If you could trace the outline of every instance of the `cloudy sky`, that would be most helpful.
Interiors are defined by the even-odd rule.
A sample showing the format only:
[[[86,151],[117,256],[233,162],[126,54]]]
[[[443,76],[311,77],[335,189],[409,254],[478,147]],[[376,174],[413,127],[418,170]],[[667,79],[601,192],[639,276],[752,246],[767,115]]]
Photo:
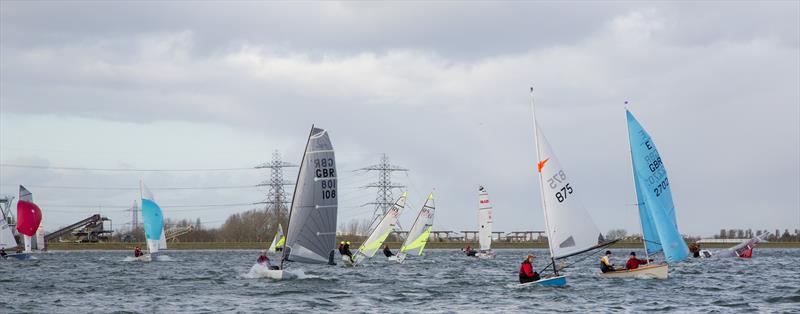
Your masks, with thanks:
[[[668,169],[681,232],[709,236],[722,228],[791,229],[800,227],[800,5],[797,1],[723,2],[417,2],[345,3],[211,2],[1,2],[0,7],[0,160],[0,194],[17,194],[17,184],[26,184],[45,211],[45,227],[51,230],[99,211],[111,217],[118,228],[131,220],[121,207],[134,203],[140,178],[152,188],[168,217],[200,219],[217,226],[230,214],[253,206],[200,207],[209,204],[245,204],[264,200],[266,191],[251,186],[269,178],[266,170],[150,172],[18,168],[10,165],[99,168],[172,169],[248,168],[269,160],[276,149],[290,162],[299,162],[311,123],[329,130],[337,153],[340,182],[340,221],[371,216],[371,208],[359,206],[375,198],[374,191],[358,188],[377,179],[376,175],[350,171],[377,162],[382,152],[411,171],[394,179],[409,186],[411,208],[404,219],[410,221],[430,189],[437,189],[436,230],[476,230],[477,186],[485,184],[495,205],[496,231],[541,230],[544,226],[535,168],[529,86],[536,86],[537,120],[601,231],[619,227],[638,233],[638,218],[635,211],[623,101],[656,141]],[[176,187],[207,188],[183,190],[163,189]]]

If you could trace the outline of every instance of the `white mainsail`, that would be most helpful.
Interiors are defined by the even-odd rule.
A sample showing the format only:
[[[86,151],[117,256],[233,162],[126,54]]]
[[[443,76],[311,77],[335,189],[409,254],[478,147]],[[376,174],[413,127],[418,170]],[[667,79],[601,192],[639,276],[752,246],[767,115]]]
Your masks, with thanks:
[[[300,167],[291,206],[283,255],[290,260],[305,263],[327,263],[335,245],[338,205],[336,167],[334,152],[327,130],[312,126]],[[283,258],[280,265],[283,270]]]
[[[385,240],[395,229],[397,220],[405,205],[407,196],[407,192],[404,192],[387,212],[382,217],[380,221],[366,240],[360,246],[356,255],[354,264],[356,265],[360,264],[374,256],[377,251],[381,248]]]
[[[489,200],[488,193],[484,187],[480,185],[479,190],[479,207],[478,212],[479,234],[478,233],[479,238],[480,250],[484,251],[491,249],[492,237],[492,220],[493,208]]]
[[[431,192],[419,213],[408,234],[400,250],[400,254],[404,255],[413,250],[417,250],[417,255],[421,255],[424,248],[427,242],[432,229],[433,221],[435,210],[434,197],[433,192]]]
[[[8,225],[7,220],[3,213],[0,213],[2,220],[0,220],[0,248],[5,249],[15,248],[18,245],[15,238],[13,234],[12,227]]]
[[[575,185],[556,157],[543,133],[540,130],[534,114],[534,127],[538,160],[537,167],[539,174],[540,191],[543,203],[548,240],[552,259],[561,258],[577,254],[593,248],[604,241],[603,237],[578,197],[580,191]]]
[[[45,232],[44,228],[41,224],[38,229],[36,234],[35,241],[36,246],[35,249],[41,251],[45,250]]]

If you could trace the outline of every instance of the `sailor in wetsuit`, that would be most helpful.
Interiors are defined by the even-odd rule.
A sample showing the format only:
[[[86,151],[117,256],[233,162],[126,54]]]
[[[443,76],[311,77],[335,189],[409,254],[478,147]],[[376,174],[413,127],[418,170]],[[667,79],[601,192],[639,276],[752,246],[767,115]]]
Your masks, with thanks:
[[[472,247],[468,245],[464,250],[464,251],[467,256],[476,256],[477,252],[477,251],[471,248]]]
[[[639,267],[639,265],[648,264],[646,263],[654,261],[651,259],[638,259],[635,252],[631,252],[628,260],[626,263],[626,269],[630,270],[631,269],[635,269]]]
[[[612,252],[610,251],[606,251],[604,256],[601,257],[600,262],[601,260],[600,266],[601,272],[605,273],[608,272],[617,270],[611,261]]]
[[[277,270],[280,268],[277,266],[272,266],[269,259],[267,255],[267,251],[266,250],[262,250],[260,255],[257,260],[257,263],[267,266],[269,270]]]
[[[138,257],[137,258],[144,255],[144,254],[141,250],[139,246],[136,246],[134,252],[134,257]]]
[[[384,246],[383,252],[386,257],[390,257],[396,255],[394,254],[393,254],[388,245],[388,244]]]
[[[519,272],[519,279],[520,283],[524,283],[536,281],[540,280],[540,276],[537,272],[533,271],[533,264],[534,254],[528,254],[526,258],[522,263]]]
[[[350,250],[350,241],[347,241],[344,246],[343,251],[344,251],[343,255],[345,255],[349,257],[352,262],[353,260],[353,256],[351,251]]]
[[[5,252],[4,248],[0,248],[0,258],[5,258],[7,257],[7,253]]]

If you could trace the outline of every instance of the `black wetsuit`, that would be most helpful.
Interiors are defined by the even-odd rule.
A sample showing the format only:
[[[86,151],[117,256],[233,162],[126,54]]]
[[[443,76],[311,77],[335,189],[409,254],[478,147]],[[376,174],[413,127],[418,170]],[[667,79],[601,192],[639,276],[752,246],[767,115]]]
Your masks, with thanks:
[[[350,246],[349,244],[345,244],[343,249],[344,251],[343,255],[349,256],[352,261],[352,252],[350,250]]]
[[[383,252],[386,257],[389,257],[394,256],[394,255],[388,247],[384,248]]]

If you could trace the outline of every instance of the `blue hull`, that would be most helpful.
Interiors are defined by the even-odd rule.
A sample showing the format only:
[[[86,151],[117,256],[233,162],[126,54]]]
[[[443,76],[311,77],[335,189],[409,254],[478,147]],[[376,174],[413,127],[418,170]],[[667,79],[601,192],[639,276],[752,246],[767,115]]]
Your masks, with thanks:
[[[567,282],[567,281],[565,276],[557,276],[559,277],[548,278],[542,279],[538,281],[535,282],[538,284],[544,286],[566,286]]]
[[[15,253],[13,254],[8,254],[6,257],[6,259],[10,259],[25,260],[31,259],[31,255],[27,253]]]
[[[536,281],[523,284],[520,285],[525,286],[538,285],[543,286],[550,286],[557,287],[566,286],[567,282],[567,281],[565,276],[558,276],[556,277],[546,278]]]

